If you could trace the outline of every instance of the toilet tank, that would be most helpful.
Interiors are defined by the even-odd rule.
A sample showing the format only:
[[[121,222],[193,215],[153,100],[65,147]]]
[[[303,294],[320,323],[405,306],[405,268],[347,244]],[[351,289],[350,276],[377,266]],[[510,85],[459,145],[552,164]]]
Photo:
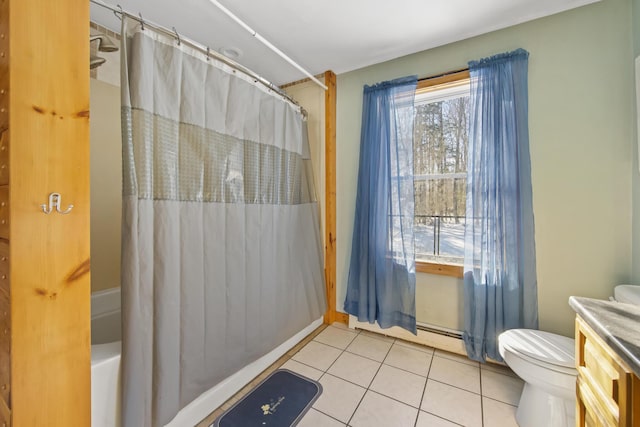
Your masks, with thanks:
[[[614,296],[615,300],[620,302],[638,305],[640,305],[640,286],[632,285],[619,285],[614,288]]]

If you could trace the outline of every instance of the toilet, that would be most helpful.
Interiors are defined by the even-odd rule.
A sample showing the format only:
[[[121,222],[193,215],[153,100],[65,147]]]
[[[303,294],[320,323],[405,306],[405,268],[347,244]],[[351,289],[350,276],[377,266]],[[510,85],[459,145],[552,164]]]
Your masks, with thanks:
[[[570,338],[543,331],[524,329],[511,329],[499,335],[499,352],[505,362],[525,383],[516,414],[516,419],[520,427],[573,427],[575,423],[576,381],[577,371],[575,367],[575,341]]]
[[[640,286],[634,285],[619,285],[614,288],[614,300],[625,303],[637,305],[640,305]]]

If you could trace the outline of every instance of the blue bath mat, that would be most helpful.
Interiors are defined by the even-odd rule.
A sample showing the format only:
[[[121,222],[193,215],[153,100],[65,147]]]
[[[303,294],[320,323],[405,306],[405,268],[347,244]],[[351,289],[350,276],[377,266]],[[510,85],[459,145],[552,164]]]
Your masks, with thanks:
[[[213,427],[288,427],[296,425],[322,392],[322,386],[317,382],[285,369],[280,369],[272,373],[247,395],[215,420]]]

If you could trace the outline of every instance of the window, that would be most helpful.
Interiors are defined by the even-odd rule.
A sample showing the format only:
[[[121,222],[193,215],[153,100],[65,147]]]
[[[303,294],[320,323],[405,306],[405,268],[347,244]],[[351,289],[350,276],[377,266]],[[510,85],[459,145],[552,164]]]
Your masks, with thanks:
[[[424,80],[419,83],[415,98],[414,147],[414,179],[415,207],[414,228],[416,259],[416,270],[420,271],[461,277],[464,252],[464,238],[466,191],[466,179],[470,85],[468,72],[464,71],[436,78]]]

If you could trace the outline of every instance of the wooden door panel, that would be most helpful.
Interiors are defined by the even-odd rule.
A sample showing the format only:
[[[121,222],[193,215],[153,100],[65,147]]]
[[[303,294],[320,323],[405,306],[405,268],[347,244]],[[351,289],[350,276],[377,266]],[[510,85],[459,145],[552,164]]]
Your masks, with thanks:
[[[0,185],[9,185],[9,135],[8,128],[0,126]]]
[[[8,197],[8,233],[2,234],[2,207],[0,201],[0,237],[5,237],[9,246],[11,382],[10,411],[12,424],[20,426],[90,426],[90,336],[89,229],[89,27],[88,2],[84,0],[58,0],[54,3],[35,0],[3,0],[0,4],[9,4],[8,15],[3,13],[1,21],[8,19],[8,37],[10,56],[8,72],[0,71],[9,77],[8,126],[0,148],[0,184],[5,180],[9,186],[0,186],[0,200],[5,187]],[[63,206],[75,205],[69,215],[43,213],[40,207],[54,191],[61,194]],[[3,178],[2,144],[8,150],[7,177]]]

